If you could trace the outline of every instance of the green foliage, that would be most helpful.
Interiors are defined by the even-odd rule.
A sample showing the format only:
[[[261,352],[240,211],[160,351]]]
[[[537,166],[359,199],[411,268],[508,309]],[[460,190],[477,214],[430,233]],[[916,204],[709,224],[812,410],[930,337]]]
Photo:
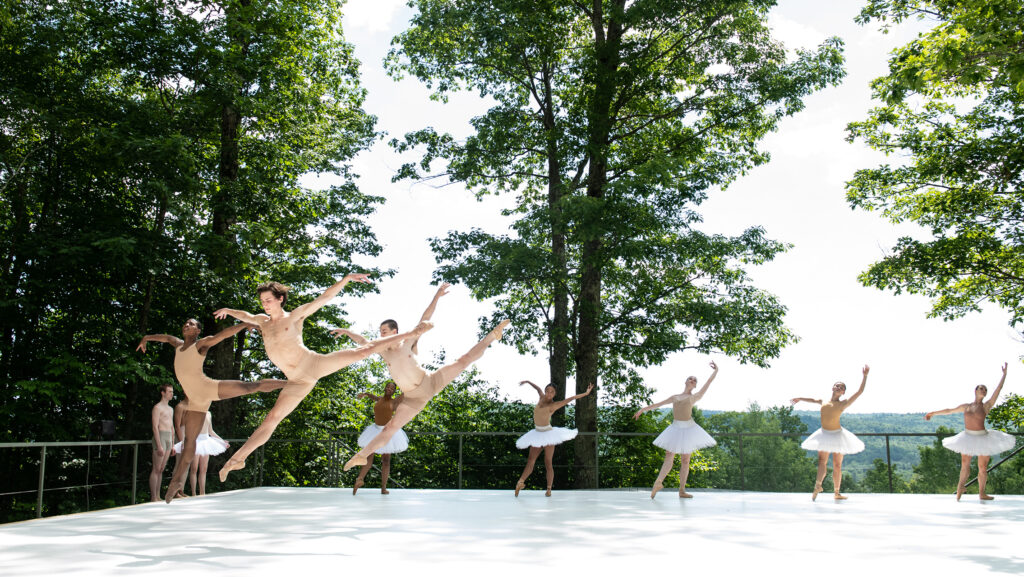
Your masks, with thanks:
[[[860,483],[862,490],[866,492],[881,493],[904,493],[908,492],[909,488],[907,481],[898,471],[898,465],[893,465],[891,472],[891,491],[890,488],[890,470],[886,463],[883,459],[876,458],[873,462],[873,467],[867,471]]]
[[[1024,397],[1012,393],[1006,396],[1005,400],[992,408],[987,417],[987,421],[993,428],[1001,430],[1005,432],[1018,431],[1024,429]]]
[[[852,207],[879,211],[893,222],[914,222],[927,229],[930,239],[902,237],[889,255],[859,277],[866,286],[929,296],[933,302],[931,316],[952,319],[980,309],[982,301],[994,302],[1008,311],[1012,324],[1024,319],[1020,228],[1024,205],[1020,189],[1024,160],[1019,143],[1024,121],[1024,59],[1019,48],[1022,38],[1020,23],[1024,8],[1020,0],[973,0],[964,2],[871,0],[858,19],[864,24],[875,19],[885,25],[913,17],[933,19],[937,25],[894,53],[889,64],[889,75],[875,80],[871,86],[882,105],[872,110],[867,120],[849,124],[849,140],[862,139],[872,148],[901,159],[901,163],[860,170],[846,186]]]
[[[931,446],[927,446],[919,448],[920,456],[920,463],[914,467],[914,474],[910,482],[910,492],[919,493],[955,493],[960,469],[960,455],[944,447],[941,443],[942,439],[956,434],[954,430],[941,426],[937,430],[938,437]],[[971,476],[976,474],[976,460],[971,465]]]

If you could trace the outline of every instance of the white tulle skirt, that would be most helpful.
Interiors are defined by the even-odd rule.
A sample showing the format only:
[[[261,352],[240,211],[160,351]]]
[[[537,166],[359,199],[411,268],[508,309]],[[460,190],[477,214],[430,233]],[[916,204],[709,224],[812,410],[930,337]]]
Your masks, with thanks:
[[[547,426],[545,427],[538,427],[526,433],[517,439],[516,443],[516,447],[520,449],[525,449],[529,447],[541,447],[555,445],[575,438],[579,432],[575,429],[569,429],[558,427]]]
[[[399,453],[407,450],[409,445],[408,436],[403,430],[399,429],[385,445],[375,450],[375,454],[388,454]],[[385,427],[374,424],[372,424],[365,428],[358,438],[357,443],[361,448],[365,448],[372,440],[380,434]]]
[[[849,454],[859,453],[865,449],[864,443],[857,437],[841,426],[838,430],[827,430],[820,428],[803,441],[801,447],[807,450],[832,453]]]
[[[211,437],[207,434],[199,434],[197,438],[195,455],[199,456],[208,455],[218,455],[222,453],[227,449],[227,445],[221,440]],[[183,442],[180,441],[174,445],[173,450],[176,454],[180,454],[183,449]]]
[[[681,421],[676,420],[668,427],[653,441],[654,445],[672,453],[683,454],[689,454],[696,450],[716,445],[716,441],[701,427],[693,419]]]
[[[943,446],[957,453],[974,456],[984,456],[995,455],[1011,449],[1015,446],[1015,437],[998,430],[986,430],[982,431],[966,430],[956,435],[942,440]]]

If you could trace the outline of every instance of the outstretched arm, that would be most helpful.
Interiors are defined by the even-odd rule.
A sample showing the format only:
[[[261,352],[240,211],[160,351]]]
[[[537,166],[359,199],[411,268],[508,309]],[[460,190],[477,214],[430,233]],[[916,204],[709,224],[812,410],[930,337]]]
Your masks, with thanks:
[[[375,403],[379,401],[381,397],[379,397],[371,393],[367,392],[362,392],[357,395],[357,399],[369,398]]]
[[[984,404],[986,411],[991,410],[994,406],[1004,384],[1007,372],[1008,363],[1004,363],[1002,367],[1002,376],[997,386],[988,400]]]
[[[694,400],[700,400],[706,392],[710,385],[717,375],[718,371],[717,365],[713,361],[709,363],[712,369],[713,367],[713,372],[703,387],[694,394]]]
[[[259,326],[261,317],[265,319],[267,315],[254,315],[245,311],[227,308],[221,308],[213,312],[214,317],[219,320],[224,320],[228,315],[244,323],[249,323]]]
[[[200,339],[196,344],[197,350],[201,355],[214,346],[226,339],[232,337],[238,333],[245,330],[256,329],[257,325],[249,323],[240,323],[224,329],[213,335]]]
[[[924,415],[925,420],[930,420],[933,416],[960,413],[964,412],[968,408],[969,404],[963,404],[954,408],[935,411],[929,412]]]
[[[344,328],[339,328],[331,331],[332,336],[336,337],[347,336],[358,345],[361,346],[368,344],[370,341],[359,334]]]
[[[528,384],[535,389],[536,393],[537,392],[539,397],[543,397],[543,390],[537,385],[532,382],[527,380],[524,380],[520,382],[520,386],[524,384]]]
[[[802,398],[794,398],[790,401],[792,405],[794,405],[799,402],[807,402],[822,405],[822,399]]]
[[[638,410],[633,416],[634,419],[638,419],[643,413],[674,402],[677,400],[680,395],[674,395],[664,400],[650,405],[649,405]]]
[[[183,343],[182,339],[166,334],[154,334],[152,335],[147,335],[142,338],[136,350],[145,353],[146,351],[146,342],[161,342],[169,344],[176,347],[180,347]]]
[[[868,365],[864,365],[862,372],[863,376],[862,381],[858,390],[846,400],[845,406],[848,406],[854,402],[863,392],[865,388],[866,382],[868,375],[870,369]]]
[[[292,314],[297,315],[302,318],[308,317],[327,304],[340,293],[343,288],[350,282],[370,283],[368,275],[363,273],[350,273],[341,280],[330,287],[314,300],[308,303],[296,307]]]
[[[552,408],[552,412],[560,409],[565,406],[569,403],[586,396],[590,394],[594,388],[594,384],[589,384],[585,392],[565,399],[559,402],[553,403]]]
[[[435,310],[439,300],[441,297],[447,294],[450,287],[450,283],[442,283],[439,287],[432,300],[422,315],[420,320],[425,321],[430,320]]]

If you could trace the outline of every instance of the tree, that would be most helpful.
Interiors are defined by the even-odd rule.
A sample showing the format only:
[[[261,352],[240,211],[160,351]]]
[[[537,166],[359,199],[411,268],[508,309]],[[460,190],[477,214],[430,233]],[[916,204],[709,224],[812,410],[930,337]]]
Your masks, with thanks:
[[[445,178],[469,184],[479,194],[516,193],[514,236],[490,235],[478,230],[454,232],[431,242],[440,263],[436,277],[466,284],[477,298],[495,298],[499,315],[513,319],[512,338],[523,353],[541,347],[550,354],[551,380],[563,395],[567,374],[575,371],[577,393],[601,377],[607,403],[637,404],[649,396],[634,367],[659,363],[676,350],[720,351],[763,366],[795,337],[781,322],[785,309],[774,297],[750,285],[743,267],[767,262],[786,248],[755,226],[735,238],[703,233],[697,208],[711,188],[726,185],[752,167],[769,160],[755,145],[782,117],[800,111],[802,96],[842,78],[841,53],[837,39],[790,61],[762,23],[772,2],[746,2],[507,0],[480,2],[420,0],[410,28],[396,39],[390,63],[393,74],[410,73],[432,86],[438,99],[458,89],[472,89],[497,103],[472,122],[476,132],[463,142],[428,128],[408,135],[398,149],[426,148],[421,163],[404,166],[398,177],[414,177],[430,171],[433,160],[446,159]],[[579,486],[594,486],[595,450],[584,436],[575,441]],[[581,431],[596,430],[596,395],[577,402],[576,419]]]
[[[877,458],[873,460],[872,468],[867,470],[861,482],[862,488],[868,492],[879,493],[904,493],[908,492],[908,485],[906,480],[902,475],[898,473],[898,466],[894,464],[892,467],[891,476],[892,486],[890,491],[890,472],[885,460]]]
[[[914,222],[926,228],[926,238],[902,237],[888,256],[873,265],[859,277],[866,286],[929,296],[932,300],[931,316],[951,319],[979,309],[983,301],[993,302],[1007,310],[1012,324],[1024,320],[1024,256],[1021,230],[1024,200],[1020,190],[1024,160],[1019,141],[1024,127],[1024,54],[1020,49],[1020,19],[1024,6],[1020,0],[970,0],[959,2],[920,0],[870,0],[857,19],[862,23],[877,21],[885,26],[912,18],[936,20],[936,26],[907,45],[896,50],[889,63],[889,74],[872,82],[874,97],[882,102],[865,121],[849,124],[848,140],[861,139],[874,149],[905,160],[899,164],[859,170],[847,184],[848,200],[856,208],[879,211],[892,222]]]
[[[910,482],[911,493],[955,493],[960,469],[960,455],[944,447],[940,441],[944,438],[952,435],[956,432],[947,427],[941,426],[936,430],[937,437],[932,446],[919,446],[920,462],[913,469],[914,473]],[[971,478],[976,474],[976,459],[971,464]]]

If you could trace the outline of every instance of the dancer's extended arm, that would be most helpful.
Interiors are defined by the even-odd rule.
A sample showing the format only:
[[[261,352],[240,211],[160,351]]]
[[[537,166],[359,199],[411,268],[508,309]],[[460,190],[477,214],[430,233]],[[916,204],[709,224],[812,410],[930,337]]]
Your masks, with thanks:
[[[382,398],[380,397],[368,392],[362,392],[357,395],[357,399],[370,398],[373,402],[377,402]]]
[[[519,383],[520,385],[527,384],[534,388],[540,398],[543,398],[543,390],[537,385],[532,382],[527,380],[524,380]]]
[[[954,408],[935,411],[929,412],[924,415],[925,420],[930,420],[933,416],[960,413],[964,412],[969,406],[969,404],[963,404],[959,406]]]
[[[870,369],[868,365],[864,365],[862,371],[863,375],[861,384],[857,391],[847,399],[848,400],[844,403],[844,407],[847,407],[855,401],[864,391],[868,374]]]
[[[361,335],[345,328],[339,328],[331,331],[332,336],[336,337],[345,336],[349,337],[353,342],[360,346],[367,345],[370,341]]]
[[[556,411],[567,405],[569,403],[586,396],[590,394],[594,388],[594,384],[589,384],[585,392],[565,399],[561,401],[556,402],[552,404],[552,412]]]
[[[443,296],[447,294],[450,287],[450,283],[442,283],[436,292],[430,303],[421,316],[420,322],[429,321],[436,309],[439,299]],[[411,349],[414,354],[418,354],[418,338],[412,344]]]
[[[270,318],[266,315],[254,315],[245,311],[227,308],[221,308],[213,312],[214,317],[219,320],[224,320],[228,315],[242,322],[256,325],[260,325],[262,320],[264,322]]]
[[[709,378],[706,382],[704,386],[693,395],[695,401],[700,400],[706,392],[710,385],[717,375],[718,371],[717,365],[713,361],[709,363],[712,369],[713,367],[713,372]]]
[[[822,405],[822,399],[804,398],[794,398],[790,401],[792,405],[794,405],[799,402],[807,402]]]
[[[1002,376],[996,388],[988,400],[984,404],[985,410],[990,411],[994,406],[1000,393],[1005,381],[1008,367],[1007,363],[1004,363],[1002,367]]]
[[[350,282],[371,283],[367,274],[361,273],[350,273],[341,280],[327,289],[319,296],[310,302],[296,307],[292,314],[304,318],[311,315],[327,304],[340,293],[343,288]]]
[[[180,347],[183,343],[182,339],[171,335],[163,334],[153,334],[144,336],[137,347],[136,351],[146,352],[146,342],[161,342],[169,344],[175,347]]]
[[[211,348],[226,339],[232,337],[238,333],[245,330],[256,329],[257,325],[250,323],[240,323],[224,329],[213,335],[201,339],[196,343],[197,351],[201,354],[205,354]]]
[[[668,404],[673,403],[678,400],[681,395],[674,395],[664,400],[650,405],[649,405],[640,409],[634,414],[633,418],[638,419],[643,413]]]

